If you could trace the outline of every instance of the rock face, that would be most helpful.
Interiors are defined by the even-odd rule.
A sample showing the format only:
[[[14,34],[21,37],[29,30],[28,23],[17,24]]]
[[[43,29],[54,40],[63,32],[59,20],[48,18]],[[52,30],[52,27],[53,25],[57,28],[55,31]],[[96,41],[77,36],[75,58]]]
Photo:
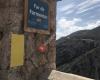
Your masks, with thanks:
[[[66,37],[60,38],[62,39],[57,40],[57,45],[56,43],[57,49],[57,60],[56,58],[57,66],[58,70],[65,72],[69,72],[83,76],[93,78],[97,80],[100,80],[100,56],[99,58],[100,54],[100,34],[99,36],[100,32],[100,27],[98,27],[92,30],[80,31],[79,31],[72,34]]]

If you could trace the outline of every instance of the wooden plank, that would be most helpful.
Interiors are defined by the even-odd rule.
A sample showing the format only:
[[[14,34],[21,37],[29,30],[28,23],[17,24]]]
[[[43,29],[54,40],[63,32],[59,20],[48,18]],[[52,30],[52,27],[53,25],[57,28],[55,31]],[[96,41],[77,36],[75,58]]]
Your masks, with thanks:
[[[93,79],[92,79],[80,76],[72,74],[60,72],[60,71],[53,70],[50,75],[49,78],[49,80],[95,80]]]

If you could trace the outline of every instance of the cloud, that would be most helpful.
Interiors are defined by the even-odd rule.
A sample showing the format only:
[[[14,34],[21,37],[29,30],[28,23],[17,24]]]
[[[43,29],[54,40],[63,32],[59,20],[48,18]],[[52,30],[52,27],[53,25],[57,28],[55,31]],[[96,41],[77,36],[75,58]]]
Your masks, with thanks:
[[[63,12],[68,11],[69,10],[75,6],[74,4],[71,4],[63,6],[59,9],[62,13]]]
[[[100,0],[87,0],[83,2],[78,5],[79,8],[80,6],[80,9],[84,9],[92,6],[100,2]]]
[[[63,35],[65,34],[61,32],[57,32],[56,35],[56,39],[60,39],[62,37],[67,35]]]
[[[82,21],[82,20],[78,18],[74,18],[73,20],[67,20],[64,18],[60,19],[57,23],[57,27],[58,26],[63,29],[70,28],[68,27],[73,26],[78,22]]]
[[[74,18],[73,20],[67,20],[64,18],[60,19],[57,23],[57,39],[63,36],[64,36],[68,35],[74,31],[75,31],[79,30],[77,29],[78,27],[77,28],[76,23],[82,21],[82,20],[78,18]]]
[[[61,37],[66,36],[72,33],[80,30],[91,29],[92,29],[98,26],[99,24],[100,26],[100,18],[97,16],[100,16],[100,0],[79,0],[79,1],[77,0],[72,2],[71,0],[62,0],[57,6],[57,39],[59,39]],[[80,14],[83,13],[85,14]],[[68,19],[70,20],[67,20]]]
[[[85,28],[82,29],[92,29],[98,27],[100,24],[100,20],[97,21],[92,23],[88,23],[87,27],[86,25]]]
[[[95,8],[100,6],[98,3],[100,3],[100,0],[87,0],[81,3],[77,6],[78,11],[75,13],[79,14],[87,11]]]
[[[75,10],[70,10],[64,13],[67,15],[70,14]]]
[[[74,12],[74,9],[72,9],[70,10],[65,12],[65,16],[66,15],[70,14]]]
[[[100,5],[96,5],[91,7],[85,8],[79,8],[79,9],[76,13],[78,14],[83,13],[87,11],[91,10],[95,8],[100,7]]]
[[[94,23],[89,23],[85,26],[77,26],[76,23],[81,21],[83,20],[75,18],[72,20],[67,20],[62,18],[62,19],[58,21],[57,26],[57,39],[59,39],[61,37],[66,36],[74,32],[81,30],[92,29],[98,26],[99,24],[100,26],[100,21],[92,22]]]

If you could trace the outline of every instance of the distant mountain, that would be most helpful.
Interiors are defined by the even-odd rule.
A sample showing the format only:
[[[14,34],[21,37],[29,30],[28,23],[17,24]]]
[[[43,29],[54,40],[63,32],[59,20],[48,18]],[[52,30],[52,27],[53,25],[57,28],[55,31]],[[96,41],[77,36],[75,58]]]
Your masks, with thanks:
[[[98,56],[100,56],[100,53],[96,52],[96,50],[100,50],[100,49],[97,48],[97,47],[100,47],[100,26],[94,29],[91,30],[81,30],[81,31],[77,31],[78,32],[73,33],[65,37],[63,37],[61,39],[57,40],[57,42],[56,42],[56,47],[57,47],[57,54],[56,55],[57,57],[56,57],[57,68],[62,71],[66,71],[67,72],[68,70],[65,70],[67,69],[66,66],[68,67],[69,66],[69,67],[72,67],[76,65],[69,65],[70,63],[74,63],[75,62],[75,60],[78,60],[79,62],[76,63],[79,65],[79,63],[81,64],[82,61],[81,60],[78,60],[79,58],[82,58],[84,62],[84,55],[87,54],[88,52],[93,51],[93,52],[91,52],[93,54],[94,53],[95,56],[97,56],[95,55],[95,52],[96,52],[96,54],[98,54]],[[88,67],[85,67],[85,65],[90,66],[90,64],[92,65],[92,61],[90,60],[89,64],[88,63],[82,63],[84,65],[84,67],[81,66],[81,68],[86,68],[86,69],[84,69],[84,71],[83,72],[80,72],[78,74],[85,76],[85,72],[84,71],[86,70],[86,72],[89,70]],[[88,74],[91,73],[91,69],[90,72],[88,73],[87,77],[91,77],[92,76],[92,74]],[[88,57],[86,57],[86,59],[89,57],[89,58],[93,58],[93,56],[90,55],[88,55]],[[73,70],[69,69],[69,72],[73,72]],[[97,63],[93,63],[93,64],[97,64]],[[95,49],[95,52],[93,50]],[[88,60],[85,61],[88,62]],[[75,69],[78,67],[75,67]],[[74,73],[77,73],[77,72],[74,72]],[[96,47],[97,49],[95,49]],[[95,59],[94,59],[95,60]],[[100,59],[99,59],[100,60]],[[91,62],[91,63],[90,62]],[[66,65],[65,65],[66,64]],[[77,69],[78,70],[78,69]],[[99,74],[100,75],[100,74]],[[94,76],[94,75],[93,76]]]
[[[73,59],[87,52],[88,51],[89,51],[94,48],[98,46],[97,42],[93,40],[91,40],[85,39],[87,40],[83,39],[84,40],[80,39],[82,40],[78,39],[69,39],[65,38],[67,39],[63,39],[60,43],[56,45],[57,51],[57,56],[56,54],[57,58],[56,61],[57,59],[57,64],[58,66],[63,64],[66,63],[70,63],[68,62],[75,60]]]
[[[73,33],[66,37],[69,37],[73,39],[73,38],[77,39],[75,38],[80,39],[87,39],[100,40],[100,26],[96,28],[91,30],[84,30],[78,31],[74,33]]]
[[[75,32],[67,36],[68,37],[73,38],[77,38],[78,36],[78,38],[82,36],[87,34],[90,30],[81,30],[76,32]]]
[[[58,71],[59,70],[63,72],[71,73],[83,76],[95,79],[96,80],[100,80],[100,53],[99,55],[100,51],[100,47],[96,47],[98,48],[95,48],[78,57],[74,59],[74,60],[69,63],[65,63],[65,64],[58,67]]]

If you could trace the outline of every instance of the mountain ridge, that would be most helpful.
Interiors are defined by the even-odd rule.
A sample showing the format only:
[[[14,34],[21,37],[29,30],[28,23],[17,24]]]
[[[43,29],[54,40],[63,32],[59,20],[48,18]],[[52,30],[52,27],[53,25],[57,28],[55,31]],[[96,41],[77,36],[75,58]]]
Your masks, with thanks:
[[[76,74],[83,76],[92,78],[96,78],[96,80],[97,80],[98,76],[95,75],[99,75],[100,75],[100,71],[99,73],[100,67],[100,59],[99,55],[100,57],[99,51],[100,53],[100,26],[98,27],[97,27],[91,30],[83,30],[75,32],[71,34],[56,41],[57,52],[56,57],[57,55],[56,63],[57,61],[57,69],[61,71],[68,72]],[[89,51],[91,55],[88,55],[84,57],[84,55],[86,55]],[[73,63],[77,60],[76,59],[79,61],[75,64]],[[70,65],[71,62],[74,65]],[[99,76],[99,80],[100,80],[100,76]],[[80,60],[78,59],[83,58]],[[65,65],[66,64],[68,65]]]

